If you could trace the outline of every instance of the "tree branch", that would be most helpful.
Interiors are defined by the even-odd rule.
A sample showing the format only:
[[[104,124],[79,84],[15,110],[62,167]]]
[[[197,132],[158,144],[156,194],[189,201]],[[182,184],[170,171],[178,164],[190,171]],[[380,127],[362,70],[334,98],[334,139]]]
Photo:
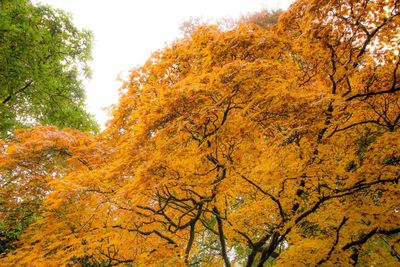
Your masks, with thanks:
[[[393,234],[400,233],[400,228],[396,228],[389,230],[379,230],[378,228],[374,228],[362,237],[359,239],[351,242],[342,247],[343,252],[344,251],[352,247],[357,245],[361,245],[365,244],[368,240],[376,234],[382,234],[389,235]]]
[[[255,187],[261,192],[265,195],[269,197],[273,202],[275,202],[278,207],[280,215],[282,219],[282,223],[283,222],[287,219],[284,217],[286,217],[281,204],[279,200],[271,194],[262,189],[262,188],[252,181],[240,173],[234,168],[234,171],[243,179]]]
[[[324,259],[320,260],[317,264],[319,265],[329,260],[330,257],[332,253],[337,245],[339,241],[340,236],[339,234],[341,229],[345,224],[348,220],[350,218],[343,217],[342,221],[341,222],[336,230],[336,237],[335,241],[332,246],[328,254]]]
[[[18,89],[15,93],[11,94],[5,99],[2,102],[3,106],[4,105],[11,100],[13,96],[17,96],[17,95],[25,90],[30,86],[33,84],[33,80],[28,80],[28,81],[22,88]]]
[[[230,262],[228,257],[226,248],[225,237],[223,231],[223,227],[222,222],[219,211],[218,210],[215,206],[213,209],[213,212],[216,218],[218,227],[218,234],[221,246],[221,252],[225,265],[225,267],[229,267],[230,266]]]
[[[367,98],[371,96],[379,95],[389,93],[393,93],[399,91],[400,91],[400,87],[393,87],[387,90],[379,91],[377,91],[364,93],[360,93],[352,96],[344,100],[346,101],[350,101],[356,98],[360,98],[363,97]]]

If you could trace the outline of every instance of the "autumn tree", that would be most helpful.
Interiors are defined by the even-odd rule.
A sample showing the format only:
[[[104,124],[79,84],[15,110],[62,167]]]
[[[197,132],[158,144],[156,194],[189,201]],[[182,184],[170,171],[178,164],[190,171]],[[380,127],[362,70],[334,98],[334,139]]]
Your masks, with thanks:
[[[252,23],[264,28],[267,28],[276,24],[277,24],[279,18],[283,11],[282,9],[270,10],[265,8],[260,11],[248,14],[244,16],[243,15],[239,21],[240,22],[250,24]]]
[[[80,30],[73,24],[70,16],[63,11],[54,9],[48,6],[34,5],[30,1],[22,0],[11,1],[7,0],[0,2],[0,137],[11,140],[13,129],[41,124],[47,125],[52,124],[60,128],[71,127],[86,131],[97,132],[99,127],[92,116],[85,109],[85,95],[82,80],[90,76],[89,62],[91,58],[91,51],[92,33],[86,30]],[[0,218],[1,252],[7,246],[10,240],[16,239],[25,226],[40,217],[41,201],[48,189],[45,178],[31,178],[39,183],[33,187],[17,178],[20,174],[26,182],[30,177],[50,175],[50,164],[56,169],[63,165],[50,154],[38,152],[26,161],[38,168],[35,172],[30,164],[19,162],[13,172],[1,177],[2,194],[0,200],[2,207],[1,213],[6,212],[6,216]],[[17,158],[27,155],[18,152],[13,158],[14,162],[18,162]],[[31,197],[22,197],[27,193]],[[39,133],[38,137],[45,137]]]
[[[20,130],[15,133],[13,142],[6,145],[6,152],[3,148],[0,160],[0,175],[1,179],[0,186],[0,202],[1,206],[0,213],[0,230],[2,245],[0,252],[6,250],[12,240],[16,240],[28,225],[40,218],[44,210],[43,203],[45,196],[51,192],[53,180],[60,179],[72,170],[79,171],[80,167],[90,168],[89,162],[83,156],[79,156],[84,149],[85,153],[91,150],[86,146],[93,137],[88,133],[67,129],[59,131],[54,127],[38,127],[27,130]]]
[[[87,131],[98,131],[98,126],[93,117],[85,109],[85,93],[82,82],[83,79],[90,76],[90,70],[88,64],[91,59],[92,32],[78,29],[72,22],[70,15],[61,10],[42,5],[33,5],[30,0],[2,0],[0,6],[0,136],[4,138],[15,129],[35,125],[55,125],[60,128],[69,127]]]
[[[259,11],[246,14],[237,19],[231,18],[221,18],[211,22],[203,19],[199,17],[191,17],[181,23],[179,28],[182,34],[187,37],[194,33],[198,27],[205,26],[211,24],[219,25],[218,26],[219,29],[225,31],[230,30],[235,27],[237,27],[241,24],[255,24],[261,27],[266,28],[276,25],[278,21],[279,17],[284,11],[280,9],[266,9],[266,8]]]
[[[275,264],[279,266],[362,266],[366,265],[395,266],[399,261],[399,205],[400,151],[399,132],[400,120],[399,47],[400,1],[332,1],[298,0],[282,15],[277,25],[265,29],[257,25],[241,25],[229,31],[221,31],[215,26],[200,27],[189,37],[177,41],[165,49],[155,52],[145,65],[133,70],[121,90],[121,98],[105,131],[81,146],[71,145],[68,156],[72,162],[62,176],[51,178],[51,188],[45,191],[42,216],[3,259],[4,265],[37,263],[51,265],[195,266],[264,266]],[[21,131],[19,140],[3,144],[2,173],[18,173],[21,167],[12,160],[15,145],[26,151],[27,159],[42,149],[42,145],[30,147],[30,141]],[[40,128],[31,130],[59,136],[61,140],[73,141],[78,132],[67,135],[54,129]],[[31,180],[38,176],[35,172],[39,165],[34,163],[29,166],[32,176],[20,176]],[[55,141],[51,147],[63,147]]]

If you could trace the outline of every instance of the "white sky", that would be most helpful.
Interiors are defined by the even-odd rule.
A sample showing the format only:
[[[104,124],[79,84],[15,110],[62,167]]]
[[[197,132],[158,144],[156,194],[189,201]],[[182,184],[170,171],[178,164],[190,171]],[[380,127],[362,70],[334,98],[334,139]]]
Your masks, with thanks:
[[[121,84],[117,80],[119,73],[125,73],[135,66],[143,64],[153,51],[163,48],[167,44],[180,36],[179,25],[190,17],[199,17],[206,20],[224,17],[236,18],[245,14],[267,8],[273,9],[280,8],[286,9],[293,0],[140,0],[36,0],[39,2],[63,9],[73,14],[74,23],[79,27],[91,29],[95,35],[93,51],[94,59],[92,63],[93,78],[85,83],[87,94],[87,106],[89,111],[95,115],[102,128],[108,117],[106,108],[118,102],[118,90]]]

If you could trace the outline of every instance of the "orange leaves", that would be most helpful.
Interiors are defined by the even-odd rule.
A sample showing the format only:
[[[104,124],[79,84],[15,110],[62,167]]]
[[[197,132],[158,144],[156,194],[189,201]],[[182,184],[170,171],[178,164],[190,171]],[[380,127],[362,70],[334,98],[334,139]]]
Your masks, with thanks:
[[[307,265],[327,264],[346,265],[357,260],[381,262],[379,255],[393,254],[391,245],[383,246],[375,241],[381,236],[397,238],[399,230],[399,132],[398,55],[381,48],[390,44],[383,36],[394,34],[396,30],[388,27],[397,21],[379,13],[377,1],[298,1],[281,19],[278,26],[265,29],[254,26],[243,25],[225,32],[213,27],[202,27],[188,37],[154,54],[144,66],[134,69],[121,90],[121,101],[113,110],[113,118],[104,132],[96,138],[84,133],[40,127],[20,132],[15,141],[1,144],[1,173],[10,183],[1,184],[3,196],[12,192],[14,205],[34,199],[40,199],[34,206],[42,217],[23,239],[11,262],[26,257],[36,257],[44,262],[135,265],[176,266],[195,264],[210,266],[230,262],[241,265],[263,265],[274,260],[281,265],[297,263]],[[388,23],[379,28],[377,24],[367,22],[369,17],[383,15],[376,23]],[[388,9],[394,3],[387,1]],[[35,255],[28,253],[33,247]]]

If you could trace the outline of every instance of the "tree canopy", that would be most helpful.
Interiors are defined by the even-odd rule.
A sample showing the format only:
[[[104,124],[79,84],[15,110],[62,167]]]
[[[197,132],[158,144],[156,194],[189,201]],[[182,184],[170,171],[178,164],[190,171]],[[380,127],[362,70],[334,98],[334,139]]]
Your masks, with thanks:
[[[90,31],[80,30],[73,24],[70,16],[64,11],[41,5],[34,5],[28,0],[2,0],[0,4],[0,136],[4,137],[10,134],[14,129],[36,125],[55,125],[60,128],[69,127],[87,131],[98,131],[98,126],[93,117],[85,109],[85,94],[82,79],[90,76],[90,70],[88,64],[91,59],[91,53],[92,35]]]
[[[121,90],[121,96],[105,131],[96,137],[75,131],[41,126],[17,132],[14,140],[3,143],[0,163],[2,219],[12,226],[16,208],[32,209],[40,217],[1,259],[4,265],[26,265],[34,261],[39,265],[110,266],[232,266],[293,266],[396,266],[400,259],[399,179],[400,175],[400,92],[399,74],[400,2],[392,0],[359,1],[347,0],[324,1],[316,0],[298,0],[280,18],[277,25],[263,28],[255,24],[242,25],[225,32],[214,26],[199,27],[194,33],[153,54],[146,64],[133,70]]]

